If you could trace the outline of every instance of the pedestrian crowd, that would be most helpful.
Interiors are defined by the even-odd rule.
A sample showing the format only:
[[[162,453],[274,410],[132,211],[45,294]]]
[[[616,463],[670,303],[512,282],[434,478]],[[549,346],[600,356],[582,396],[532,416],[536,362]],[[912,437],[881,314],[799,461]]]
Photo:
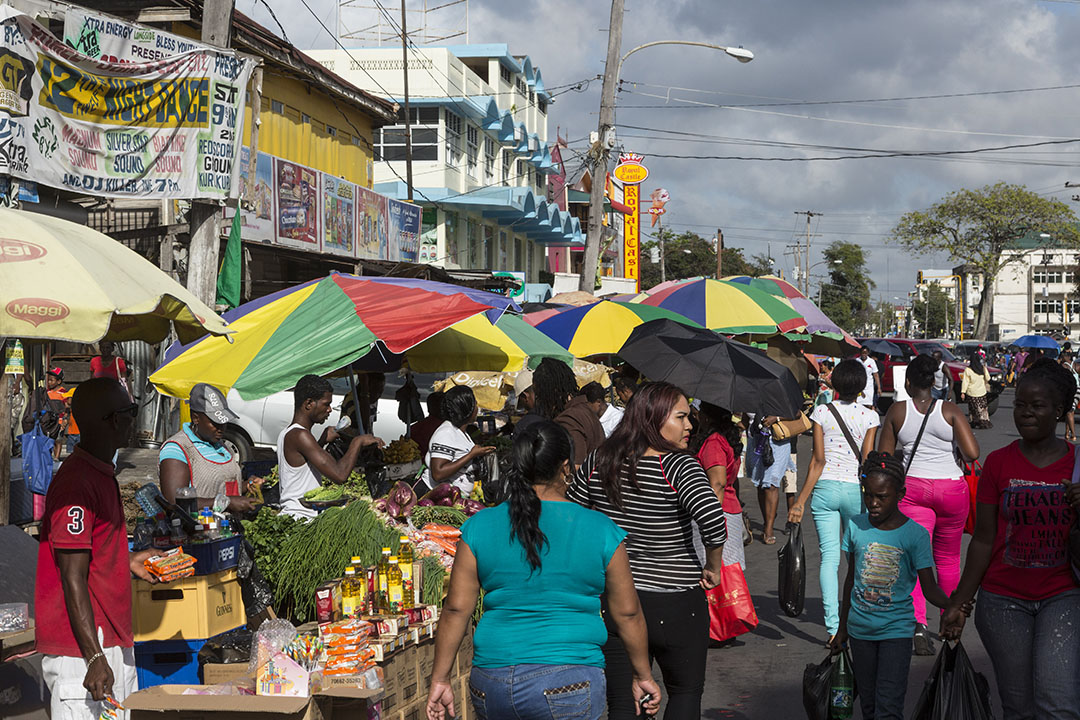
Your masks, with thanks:
[[[501,502],[465,522],[439,629],[427,716],[441,720],[455,711],[449,673],[482,591],[485,611],[477,627],[469,700],[480,718],[608,717],[617,720],[658,712],[663,696],[668,720],[700,718],[713,609],[709,597],[730,569],[747,567],[744,545],[754,539],[739,492],[740,473],[754,486],[762,516],[760,540],[773,545],[781,494],[786,497],[787,523],[813,520],[819,544],[824,631],[820,640],[834,653],[849,648],[864,718],[903,718],[911,654],[934,654],[934,638],[958,640],[970,615],[989,655],[1006,719],[1080,718],[1080,593],[1069,541],[1080,499],[1080,451],[1057,432],[1077,403],[1078,382],[1070,357],[1024,359],[1016,385],[1013,419],[1019,440],[986,455],[979,479],[966,469],[985,455],[971,428],[985,426],[990,386],[986,360],[973,358],[958,389],[971,414],[948,399],[951,385],[940,357],[916,355],[906,367],[905,399],[880,417],[872,400],[881,389],[877,366],[864,355],[823,367],[823,393],[808,416],[733,415],[731,409],[693,400],[674,385],[619,374],[610,389],[579,383],[568,366],[552,359],[518,375],[514,388],[520,412]],[[137,409],[123,381],[126,368],[114,358],[61,405],[46,394],[38,403],[79,424],[81,439],[57,474],[45,503],[36,605],[56,618],[37,629],[49,687],[80,686],[96,700],[111,692],[119,701],[132,684],[130,577],[144,577],[141,555],[129,553],[115,487],[115,452],[127,442]],[[162,490],[169,501],[194,496],[199,504],[219,499],[238,512],[251,506],[237,491],[236,460],[223,448],[221,431],[234,415],[219,390],[201,383],[191,391],[192,419],[160,449]],[[337,457],[326,450],[339,431],[311,432],[330,417],[333,394],[327,380],[307,375],[293,389],[295,413],[277,441],[282,503],[287,513],[306,515],[298,500],[323,477],[345,482],[363,448],[382,441],[357,431]],[[471,388],[455,387],[429,398],[429,418],[412,427],[428,466],[422,482],[471,485],[469,472],[494,449],[474,444],[467,431],[477,418],[478,404]],[[812,435],[810,470],[801,489],[794,482],[796,435]],[[962,558],[965,525],[974,536]],[[46,393],[61,385],[59,368]]]

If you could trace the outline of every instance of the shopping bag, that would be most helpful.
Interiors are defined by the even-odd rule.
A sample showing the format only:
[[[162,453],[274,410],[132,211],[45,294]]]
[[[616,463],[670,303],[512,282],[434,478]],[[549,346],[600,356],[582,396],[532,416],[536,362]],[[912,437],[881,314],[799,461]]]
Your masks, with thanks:
[[[744,575],[739,564],[733,563],[722,567],[720,584],[706,592],[710,616],[710,639],[719,642],[723,642],[754,629],[759,622]]]
[[[804,708],[809,720],[829,720],[829,704],[833,657],[829,656],[820,664],[809,664],[805,667],[802,687]]]
[[[53,450],[56,442],[43,431],[40,422],[35,422],[34,428],[29,432],[20,436],[22,448],[22,466],[23,478],[31,492],[41,495],[45,495],[51,482],[53,471]]]
[[[973,535],[974,533],[976,517],[976,497],[979,480],[981,476],[982,466],[977,460],[971,463],[965,463],[964,470],[964,479],[967,484],[969,491],[969,509],[964,528],[965,533]]]
[[[778,552],[778,594],[780,606],[784,613],[791,617],[796,617],[802,613],[804,606],[806,583],[806,561],[800,523],[787,523],[788,541]]]
[[[944,642],[912,714],[912,720],[993,720],[988,682],[982,674],[975,671],[961,643],[952,644]]]

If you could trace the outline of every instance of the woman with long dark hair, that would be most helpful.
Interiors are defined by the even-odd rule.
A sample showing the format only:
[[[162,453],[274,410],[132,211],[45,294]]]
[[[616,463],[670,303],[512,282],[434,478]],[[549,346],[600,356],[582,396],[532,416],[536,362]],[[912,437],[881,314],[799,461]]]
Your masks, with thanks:
[[[988,396],[990,380],[989,372],[985,366],[980,353],[974,353],[963,373],[960,400],[968,402],[969,412],[969,421],[972,428],[988,429],[992,427],[988,411]]]
[[[515,440],[507,485],[508,501],[477,513],[464,524],[451,577],[449,593],[439,622],[432,682],[427,707],[428,720],[440,720],[455,713],[450,673],[482,587],[485,612],[475,632],[474,662],[469,684],[471,701],[479,719],[549,720],[555,718],[599,719],[605,710],[604,644],[609,636],[601,615],[601,593],[606,593],[607,614],[627,652],[632,669],[631,702],[637,703],[650,694],[644,710],[656,713],[661,693],[651,674],[645,621],[634,588],[624,531],[604,515],[568,501],[565,493],[572,476],[570,434],[548,420],[527,427]]]
[[[738,497],[737,481],[741,454],[743,449],[742,430],[734,421],[730,410],[702,401],[698,414],[698,424],[689,447],[706,472],[710,484],[723,506],[727,530],[733,541],[724,543],[723,560],[725,565],[737,563],[745,571],[745,546],[736,539],[743,537],[742,506]]]
[[[427,466],[421,480],[430,489],[441,483],[448,482],[456,486],[466,496],[473,490],[474,480],[470,472],[473,460],[493,453],[496,448],[475,445],[465,429],[477,419],[478,407],[473,390],[466,386],[455,386],[445,393],[440,404],[440,410],[444,421],[431,436],[425,461]]]
[[[723,564],[722,555],[727,534],[723,508],[699,462],[686,453],[691,429],[689,404],[682,391],[669,383],[647,383],[631,398],[622,421],[609,438],[583,462],[567,495],[570,499],[608,515],[627,533],[625,541],[635,585],[648,628],[648,649],[661,668],[669,698],[665,720],[700,719],[709,636],[709,614],[704,590],[718,585]],[[609,640],[604,649],[608,681],[608,711],[610,720],[629,720],[636,717],[631,664],[615,624],[615,608],[608,606]],[[697,524],[707,553],[704,569],[693,548],[693,523]]]

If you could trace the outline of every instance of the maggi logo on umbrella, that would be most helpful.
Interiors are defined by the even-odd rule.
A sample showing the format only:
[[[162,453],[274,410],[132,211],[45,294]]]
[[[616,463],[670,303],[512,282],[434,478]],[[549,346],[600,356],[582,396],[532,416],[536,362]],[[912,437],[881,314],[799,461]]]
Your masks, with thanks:
[[[46,322],[51,322],[65,319],[70,313],[70,309],[64,304],[55,300],[40,298],[19,298],[9,302],[5,309],[9,316],[30,323],[36,327]]]
[[[9,262],[15,262],[35,260],[46,255],[48,251],[43,247],[36,244],[20,240],[8,238],[0,238],[0,263]]]

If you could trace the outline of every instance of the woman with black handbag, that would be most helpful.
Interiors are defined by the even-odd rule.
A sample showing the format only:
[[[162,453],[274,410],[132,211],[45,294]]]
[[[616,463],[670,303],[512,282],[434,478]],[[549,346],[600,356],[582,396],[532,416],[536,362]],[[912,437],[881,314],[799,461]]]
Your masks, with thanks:
[[[828,642],[837,634],[840,618],[839,581],[838,577],[841,555],[841,540],[851,519],[862,512],[859,468],[868,453],[872,450],[880,421],[877,412],[857,402],[865,384],[865,370],[857,360],[850,359],[838,363],[830,378],[837,397],[835,401],[816,407],[811,416],[813,423],[813,454],[805,484],[788,514],[788,522],[801,523],[808,499],[818,537],[821,556],[819,579],[822,594]]]
[[[893,403],[884,419],[878,442],[878,451],[902,456],[905,465],[906,493],[899,506],[903,514],[921,525],[930,533],[939,587],[947,594],[955,590],[960,578],[960,560],[963,529],[970,507],[970,491],[955,453],[956,449],[967,463],[979,458],[980,448],[963,411],[955,403],[933,399],[932,392],[936,362],[931,355],[918,355],[907,366],[905,386],[910,399],[903,403]],[[927,624],[926,602],[920,585],[916,584],[913,597],[917,627],[914,639],[914,650],[917,655],[933,655],[934,650]]]

